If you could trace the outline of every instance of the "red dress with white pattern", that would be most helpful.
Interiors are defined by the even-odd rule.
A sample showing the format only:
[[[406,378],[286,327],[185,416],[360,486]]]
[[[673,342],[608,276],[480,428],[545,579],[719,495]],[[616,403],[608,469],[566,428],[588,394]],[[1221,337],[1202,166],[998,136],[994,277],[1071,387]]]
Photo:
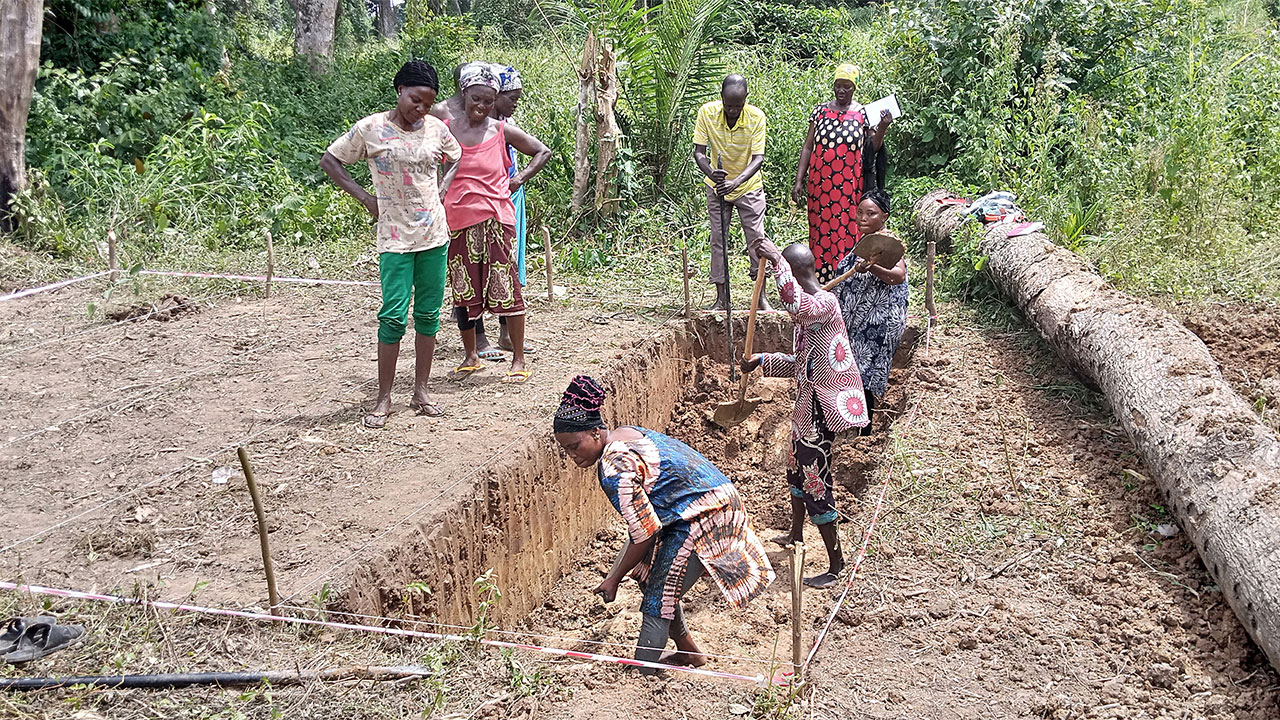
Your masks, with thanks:
[[[864,147],[869,134],[864,110],[860,106],[841,112],[822,104],[814,108],[810,120],[814,133],[814,143],[807,174],[809,245],[816,259],[819,279],[825,283],[835,277],[835,268],[861,237],[855,221],[856,210],[865,186]]]

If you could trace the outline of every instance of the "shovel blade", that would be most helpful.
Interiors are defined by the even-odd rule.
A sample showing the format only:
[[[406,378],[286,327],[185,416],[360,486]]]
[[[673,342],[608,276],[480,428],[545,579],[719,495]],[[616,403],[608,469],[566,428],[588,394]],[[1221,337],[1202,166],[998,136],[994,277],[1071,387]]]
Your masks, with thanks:
[[[720,403],[716,408],[713,419],[716,424],[724,428],[729,428],[740,424],[748,418],[762,401],[762,398],[746,398],[740,402],[734,401]]]

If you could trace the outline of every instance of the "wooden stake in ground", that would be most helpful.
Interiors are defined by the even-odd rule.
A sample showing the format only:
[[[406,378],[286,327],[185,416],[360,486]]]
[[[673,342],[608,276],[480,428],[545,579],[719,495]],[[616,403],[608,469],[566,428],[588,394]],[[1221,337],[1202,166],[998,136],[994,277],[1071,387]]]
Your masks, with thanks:
[[[684,317],[687,319],[691,317],[691,304],[689,280],[690,273],[689,270],[687,244],[682,247],[682,270],[684,301]]]
[[[803,542],[793,542],[791,555],[792,563],[791,568],[792,590],[792,662],[795,681],[799,681],[802,659],[802,636],[803,612],[802,597],[805,548]]]
[[[937,241],[931,239],[927,243],[926,290],[926,356],[930,352],[931,330],[937,315],[934,297],[934,279]]]
[[[553,275],[553,256],[551,244],[551,235],[548,227],[544,225],[542,228],[544,240],[544,246],[545,268],[547,287],[547,298],[549,303],[553,301],[554,294]]]
[[[117,274],[119,269],[118,263],[117,246],[117,238],[114,229],[110,229],[107,236],[108,246],[108,261],[109,269],[112,273],[112,280],[115,280]]]
[[[927,243],[926,291],[926,308],[928,316],[930,326],[936,316],[936,309],[934,297],[934,281],[936,250],[936,241],[930,239]]]
[[[279,600],[269,546],[267,523],[259,492],[246,449],[242,446],[236,449],[251,497],[257,521],[264,569],[267,582],[271,614],[279,616]]]
[[[1041,232],[1008,238],[1009,225],[989,227],[980,245],[993,281],[1073,370],[1097,386],[1154,476],[1170,507],[1239,620],[1278,670],[1280,665],[1280,477],[1280,440],[1227,381],[1204,343],[1170,314],[1115,290],[1075,254],[1056,245]],[[926,240],[942,240],[937,234],[960,225],[952,215],[963,214],[962,206],[939,212],[941,191],[924,196],[916,205],[916,226]]]
[[[268,229],[265,234],[267,253],[267,267],[265,289],[265,296],[270,299],[272,281],[274,274],[274,258],[273,239],[271,231]]]

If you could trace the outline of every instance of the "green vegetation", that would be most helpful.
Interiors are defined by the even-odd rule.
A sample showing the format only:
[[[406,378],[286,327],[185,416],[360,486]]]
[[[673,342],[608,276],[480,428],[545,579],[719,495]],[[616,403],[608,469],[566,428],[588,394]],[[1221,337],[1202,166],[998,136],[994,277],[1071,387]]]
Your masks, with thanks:
[[[787,199],[810,107],[828,96],[833,63],[850,60],[865,69],[858,94],[865,102],[895,91],[907,115],[889,130],[891,188],[898,210],[893,223],[905,232],[911,200],[939,184],[972,192],[1011,189],[1058,242],[1090,259],[1122,287],[1138,293],[1248,298],[1280,296],[1280,213],[1280,33],[1267,5],[1238,0],[1029,0],[1014,7],[969,0],[906,0],[868,7],[808,1],[669,0],[647,12],[638,0],[578,0],[577,6],[542,2],[554,32],[531,0],[477,0],[466,15],[434,15],[429,2],[409,0],[397,39],[382,39],[359,2],[343,2],[333,66],[318,78],[291,55],[292,14],[281,0],[242,0],[211,16],[196,0],[52,0],[28,134],[28,162],[33,184],[18,202],[21,224],[0,256],[0,276],[58,275],[82,266],[99,266],[106,231],[117,230],[126,264],[249,271],[264,267],[264,232],[273,231],[280,272],[347,274],[372,254],[370,223],[362,207],[330,186],[317,166],[326,144],[359,118],[392,104],[391,75],[404,59],[421,56],[436,64],[450,93],[449,70],[463,58],[501,60],[522,69],[527,88],[516,119],[554,149],[554,159],[529,186],[531,222],[553,228],[561,262],[572,272],[631,274],[657,257],[673,269],[672,251],[688,241],[694,260],[706,255],[705,211],[688,150],[692,114],[727,69],[744,73],[772,123],[765,169],[771,207],[767,228],[780,243],[802,240],[807,232],[803,216]],[[619,120],[627,136],[618,158],[619,214],[570,218],[578,55],[588,27],[611,40],[621,60]],[[974,242],[959,242],[942,286],[965,297],[982,293]],[[541,251],[540,232],[529,234],[534,257]]]

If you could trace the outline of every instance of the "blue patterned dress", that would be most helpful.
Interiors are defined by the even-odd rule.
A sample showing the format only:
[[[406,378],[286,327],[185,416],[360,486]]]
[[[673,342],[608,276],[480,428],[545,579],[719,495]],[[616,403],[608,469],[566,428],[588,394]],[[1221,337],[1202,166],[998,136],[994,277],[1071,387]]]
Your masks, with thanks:
[[[761,543],[754,532],[735,486],[708,460],[683,443],[655,431],[634,427],[644,438],[636,441],[614,441],[605,447],[598,468],[601,487],[627,524],[630,541],[637,544],[659,536],[651,551],[631,573],[643,589],[642,613],[671,620],[678,605],[690,555],[695,553],[723,595],[734,606],[740,607],[759,595],[775,576]]]
[[[878,398],[885,394],[892,362],[905,329],[908,303],[908,282],[889,286],[868,271],[854,275],[837,286],[834,290],[839,302],[855,360],[860,371],[864,390]],[[856,246],[839,264],[836,271],[837,277],[849,270],[858,262]]]

